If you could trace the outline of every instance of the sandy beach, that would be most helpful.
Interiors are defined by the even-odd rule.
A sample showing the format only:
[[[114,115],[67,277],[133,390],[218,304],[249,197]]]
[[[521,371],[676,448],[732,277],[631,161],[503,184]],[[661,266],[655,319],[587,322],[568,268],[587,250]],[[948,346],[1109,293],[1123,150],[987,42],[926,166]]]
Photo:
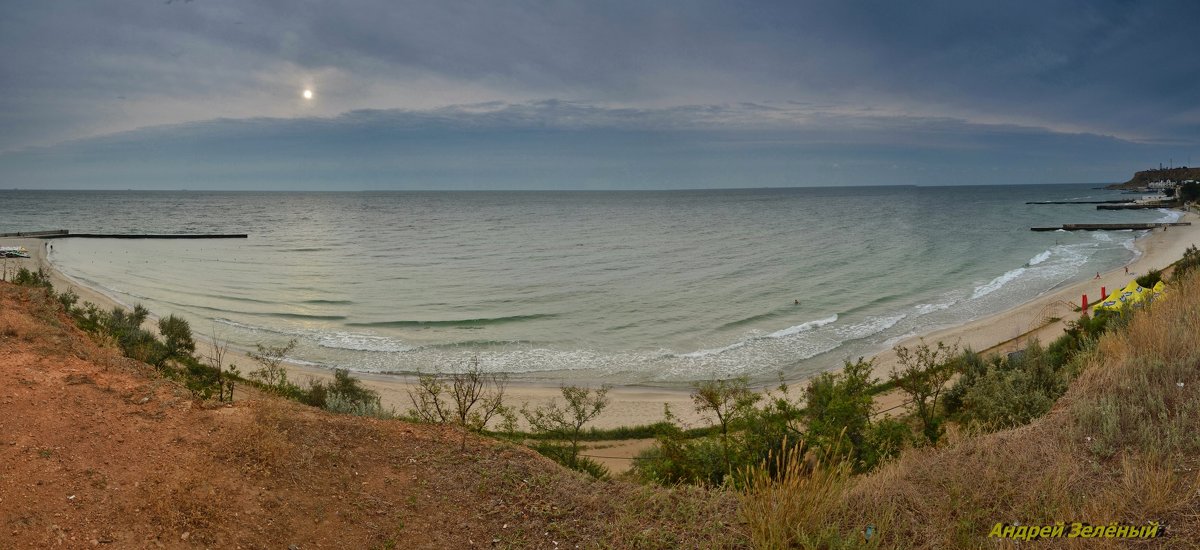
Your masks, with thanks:
[[[939,341],[979,351],[990,350],[1010,351],[1020,348],[1029,338],[1037,338],[1045,342],[1055,338],[1066,324],[1078,314],[1073,311],[1085,293],[1093,304],[1099,297],[1103,286],[1110,292],[1123,287],[1131,279],[1152,269],[1165,267],[1179,258],[1187,247],[1200,242],[1200,216],[1188,211],[1180,220],[1195,225],[1159,229],[1135,242],[1141,254],[1129,264],[1100,274],[1100,278],[1069,284],[1036,296],[1003,312],[962,325],[946,327],[901,341],[900,345],[911,346],[923,339],[931,344]],[[599,427],[613,427],[652,423],[662,419],[664,403],[686,424],[693,426],[706,425],[706,420],[695,413],[689,392],[683,389],[625,385],[613,387],[610,392],[612,403],[593,424]],[[118,304],[112,298],[80,284],[53,269],[46,256],[46,241],[34,238],[0,238],[0,244],[25,246],[33,257],[26,260],[7,259],[9,274],[19,267],[41,267],[49,272],[57,290],[73,289],[82,301],[90,301],[108,309]],[[381,394],[384,405],[400,411],[408,410],[410,403],[407,392],[414,382],[409,376],[355,374]],[[506,391],[507,402],[518,406],[526,402],[531,408],[549,402],[559,395],[558,384],[512,381]],[[292,379],[301,383],[310,378],[324,379],[333,376],[328,370],[301,365],[289,365]],[[886,350],[875,356],[875,376],[885,379],[896,362],[895,352]],[[245,372],[253,363],[244,354],[231,352],[229,358]],[[900,403],[898,396],[882,396],[877,403],[878,409],[888,409]],[[804,380],[789,380],[795,394],[802,390]],[[199,354],[208,354],[208,341],[200,342]],[[203,340],[204,334],[197,334],[199,340]]]

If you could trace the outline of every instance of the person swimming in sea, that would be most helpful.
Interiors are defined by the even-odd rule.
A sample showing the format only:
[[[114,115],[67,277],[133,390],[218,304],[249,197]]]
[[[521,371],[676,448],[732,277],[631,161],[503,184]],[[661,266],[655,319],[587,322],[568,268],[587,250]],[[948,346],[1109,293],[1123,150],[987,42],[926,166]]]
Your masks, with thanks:
[[[800,303],[798,299],[795,299],[794,301],[794,305],[799,305]]]

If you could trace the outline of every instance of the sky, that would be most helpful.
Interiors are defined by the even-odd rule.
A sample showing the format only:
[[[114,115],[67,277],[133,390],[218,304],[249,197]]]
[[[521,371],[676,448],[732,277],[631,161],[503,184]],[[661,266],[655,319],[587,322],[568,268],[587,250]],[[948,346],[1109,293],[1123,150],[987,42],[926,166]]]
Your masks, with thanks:
[[[66,0],[22,2],[0,1],[0,188],[67,189],[662,189],[848,185],[946,185],[1124,181],[1136,170],[1200,161],[1200,43],[1195,34],[1200,4],[1193,2],[1082,1],[996,2],[928,1],[729,2],[623,1],[440,1]]]

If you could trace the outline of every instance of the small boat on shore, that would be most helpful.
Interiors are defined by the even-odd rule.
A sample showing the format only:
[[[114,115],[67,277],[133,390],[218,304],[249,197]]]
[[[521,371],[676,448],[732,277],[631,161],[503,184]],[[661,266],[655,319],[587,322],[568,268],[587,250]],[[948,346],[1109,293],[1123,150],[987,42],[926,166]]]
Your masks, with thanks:
[[[23,247],[10,247],[0,247],[0,257],[7,258],[30,258],[30,255],[27,249]]]

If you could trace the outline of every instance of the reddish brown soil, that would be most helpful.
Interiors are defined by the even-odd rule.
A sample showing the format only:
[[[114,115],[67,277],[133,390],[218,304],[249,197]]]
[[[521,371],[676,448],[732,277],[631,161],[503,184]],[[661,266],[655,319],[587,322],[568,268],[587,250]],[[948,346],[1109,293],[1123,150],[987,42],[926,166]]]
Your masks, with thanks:
[[[231,405],[196,402],[180,385],[81,334],[41,291],[0,283],[0,548],[77,547],[143,548],[166,547],[260,548],[461,548],[717,547],[743,545],[731,496],[694,489],[660,489],[619,482],[599,482],[561,468],[527,448],[470,437],[466,452],[459,450],[460,433],[443,427],[335,415],[265,395]]]

